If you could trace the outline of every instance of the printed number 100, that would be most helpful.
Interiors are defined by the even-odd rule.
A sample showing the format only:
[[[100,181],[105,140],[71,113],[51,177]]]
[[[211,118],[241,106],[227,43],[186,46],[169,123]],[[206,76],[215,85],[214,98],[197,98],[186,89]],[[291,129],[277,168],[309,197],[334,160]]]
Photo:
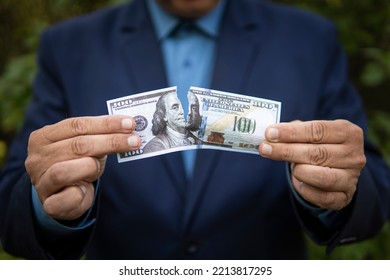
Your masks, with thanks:
[[[241,133],[245,133],[252,134],[255,132],[256,124],[256,120],[243,117],[239,117],[235,116],[234,121],[233,131],[237,131]]]

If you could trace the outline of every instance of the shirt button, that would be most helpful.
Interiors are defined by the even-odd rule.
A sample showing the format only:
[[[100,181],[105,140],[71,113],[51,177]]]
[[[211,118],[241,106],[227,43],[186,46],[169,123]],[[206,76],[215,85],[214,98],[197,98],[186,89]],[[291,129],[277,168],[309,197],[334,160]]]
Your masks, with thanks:
[[[184,61],[183,64],[184,67],[187,68],[191,67],[192,65],[191,61],[187,59],[187,60]]]

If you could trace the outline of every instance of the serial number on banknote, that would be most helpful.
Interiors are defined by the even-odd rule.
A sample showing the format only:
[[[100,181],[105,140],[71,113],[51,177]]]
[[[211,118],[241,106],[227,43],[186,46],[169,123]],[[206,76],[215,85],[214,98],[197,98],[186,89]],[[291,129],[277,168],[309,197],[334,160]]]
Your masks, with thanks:
[[[195,87],[190,88],[187,95],[188,107],[188,112],[185,116],[182,104],[177,95],[177,87],[170,87],[147,92],[135,94],[107,101],[109,114],[116,115],[128,115],[133,117],[136,122],[135,132],[140,136],[142,142],[141,147],[137,150],[117,154],[118,162],[122,162],[155,156],[172,152],[193,149],[216,149],[239,152],[258,154],[258,147],[265,138],[264,134],[267,127],[280,121],[281,103],[276,101],[227,92]]]

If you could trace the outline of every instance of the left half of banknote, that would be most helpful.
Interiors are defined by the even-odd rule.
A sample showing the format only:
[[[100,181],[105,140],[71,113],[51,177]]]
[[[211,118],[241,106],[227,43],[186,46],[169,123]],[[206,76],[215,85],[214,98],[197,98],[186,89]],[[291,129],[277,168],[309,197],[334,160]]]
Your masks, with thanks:
[[[254,97],[207,89],[191,87],[188,92],[188,115],[184,116],[182,102],[178,99],[176,86],[132,95],[106,101],[109,114],[131,115],[136,121],[135,131],[140,136],[142,143],[140,149],[117,154],[118,162],[122,162],[155,156],[172,152],[193,149],[219,149],[231,151],[250,153],[258,153],[257,148],[264,139],[265,128],[269,125],[279,122],[281,107],[280,102]]]

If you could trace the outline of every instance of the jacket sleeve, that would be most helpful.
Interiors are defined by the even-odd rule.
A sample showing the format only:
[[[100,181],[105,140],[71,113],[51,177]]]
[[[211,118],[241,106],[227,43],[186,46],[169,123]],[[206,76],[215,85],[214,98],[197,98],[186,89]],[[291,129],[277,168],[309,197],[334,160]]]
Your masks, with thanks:
[[[32,205],[31,189],[32,185],[24,167],[24,162],[27,156],[27,148],[29,136],[31,132],[46,125],[55,123],[62,120],[68,116],[66,104],[63,94],[63,86],[61,82],[61,76],[57,72],[55,62],[50,52],[53,48],[50,39],[50,28],[42,36],[40,49],[38,55],[38,71],[34,85],[34,92],[26,111],[24,124],[10,148],[7,163],[0,175],[0,226],[1,242],[4,249],[15,256],[31,259],[64,258],[79,258],[88,239],[91,229],[84,230],[59,240],[46,239],[45,233],[37,226]]]

